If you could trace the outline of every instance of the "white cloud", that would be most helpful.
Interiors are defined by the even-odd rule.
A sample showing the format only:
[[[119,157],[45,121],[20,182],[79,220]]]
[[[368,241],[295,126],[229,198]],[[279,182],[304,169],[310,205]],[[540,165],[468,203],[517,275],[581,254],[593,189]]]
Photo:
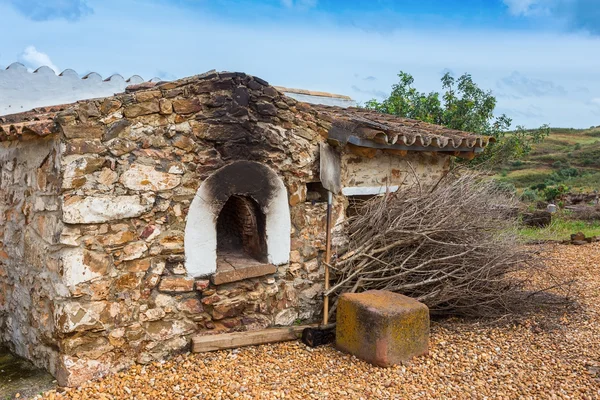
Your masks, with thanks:
[[[93,9],[87,4],[87,0],[0,0],[2,2],[10,4],[23,15],[35,21],[46,21],[60,19],[64,19],[72,22],[80,20],[83,17],[93,13]]]
[[[58,74],[60,72],[59,68],[55,65],[47,54],[39,51],[33,46],[28,46],[21,54],[19,58],[28,68],[32,69],[36,69],[42,66],[47,66],[52,69]]]
[[[529,17],[536,18],[538,23],[542,21],[544,25],[556,27],[573,31],[583,31],[596,35],[600,35],[600,25],[598,22],[600,18],[600,8],[597,0],[502,0],[508,9],[509,13],[518,17]]]
[[[547,11],[546,5],[552,1],[550,0],[502,0],[508,8],[510,13],[516,16],[526,16],[543,13],[543,12]]]
[[[549,80],[546,80],[531,78],[522,74],[517,71],[513,71],[510,75],[500,79],[497,84],[501,89],[510,89],[518,95],[527,97],[528,96],[540,97],[541,96],[556,96],[563,97],[568,94],[564,87]]]
[[[352,85],[351,88],[354,91],[362,95],[361,98],[369,98],[367,99],[376,98],[382,100],[386,99],[389,95],[389,93],[381,90],[371,89],[364,89],[359,87],[355,85]],[[364,96],[366,95],[367,97]]]

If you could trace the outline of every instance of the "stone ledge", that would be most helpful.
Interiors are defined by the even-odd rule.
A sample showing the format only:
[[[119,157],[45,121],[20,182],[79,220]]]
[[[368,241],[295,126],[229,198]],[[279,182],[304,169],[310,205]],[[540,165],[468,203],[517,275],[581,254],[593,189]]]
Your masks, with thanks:
[[[239,281],[271,274],[276,273],[277,267],[271,264],[252,264],[254,265],[243,266],[239,266],[235,268],[230,268],[224,269],[218,268],[217,272],[211,277],[213,284],[218,285]]]

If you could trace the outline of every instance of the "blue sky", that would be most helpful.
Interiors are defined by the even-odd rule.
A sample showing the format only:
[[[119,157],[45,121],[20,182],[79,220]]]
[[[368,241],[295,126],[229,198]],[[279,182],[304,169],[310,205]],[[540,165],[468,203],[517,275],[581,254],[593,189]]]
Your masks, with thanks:
[[[32,68],[45,64],[59,71],[70,67],[81,74],[94,71],[106,77],[114,73],[173,79],[203,72],[210,69],[242,71],[262,77],[272,84],[346,94],[362,102],[374,97],[381,99],[388,93],[400,70],[412,73],[421,91],[439,90],[441,74],[448,70],[458,75],[468,71],[481,87],[492,90],[498,99],[498,112],[507,114],[518,124],[534,127],[546,122],[554,126],[587,127],[600,124],[600,0],[373,0],[369,1],[303,0],[0,0],[0,16],[4,33],[0,39],[0,69],[17,60]]]

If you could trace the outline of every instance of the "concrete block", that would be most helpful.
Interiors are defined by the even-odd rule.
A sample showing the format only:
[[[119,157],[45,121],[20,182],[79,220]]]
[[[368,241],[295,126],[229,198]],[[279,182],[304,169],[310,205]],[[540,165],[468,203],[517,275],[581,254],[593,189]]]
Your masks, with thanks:
[[[429,324],[429,311],[426,305],[406,296],[386,291],[373,290],[361,293],[343,294],[339,299],[337,309],[336,340],[337,348],[378,366],[386,367],[406,361],[416,356],[428,354]]]

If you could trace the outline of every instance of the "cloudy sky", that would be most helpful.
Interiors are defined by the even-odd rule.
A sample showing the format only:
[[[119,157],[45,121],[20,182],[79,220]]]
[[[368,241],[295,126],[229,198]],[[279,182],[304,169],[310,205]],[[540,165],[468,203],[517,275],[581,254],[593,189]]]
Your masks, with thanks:
[[[600,124],[600,0],[235,0],[0,0],[0,15],[3,31],[0,41],[0,69],[17,60],[32,69],[45,64],[58,71],[71,67],[82,75],[93,70],[105,77],[117,72],[126,77],[137,73],[145,78],[175,79],[213,69],[245,72],[262,77],[272,84],[346,94],[361,102],[374,98],[384,99],[401,70],[413,74],[418,88],[423,91],[440,90],[440,76],[448,70],[457,75],[468,72],[481,87],[492,90],[498,99],[497,111],[513,118],[514,123],[534,127],[544,123],[565,127],[587,127]]]

